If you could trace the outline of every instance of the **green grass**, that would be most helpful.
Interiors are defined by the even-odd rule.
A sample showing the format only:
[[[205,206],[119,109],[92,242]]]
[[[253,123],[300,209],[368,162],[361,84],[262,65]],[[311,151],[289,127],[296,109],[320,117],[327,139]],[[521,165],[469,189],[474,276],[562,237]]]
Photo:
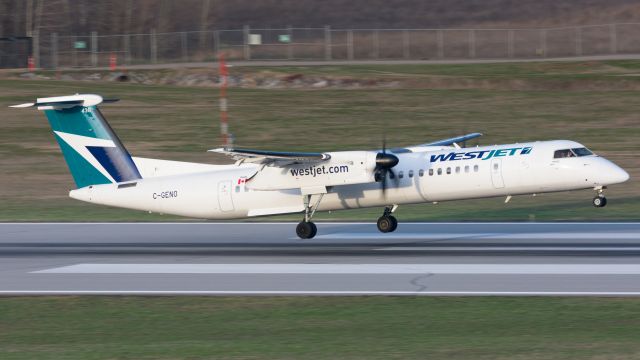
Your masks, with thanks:
[[[626,359],[640,357],[640,300],[619,298],[560,298],[350,297],[244,297],[158,297],[154,298],[128,297],[0,298],[0,358],[5,359],[197,359],[223,358],[234,359],[390,359]]]
[[[631,75],[640,68],[640,62],[620,62],[483,64],[461,65],[382,65],[267,68],[272,72],[295,73],[299,71],[350,76],[376,77],[383,72],[392,77],[412,76],[495,77],[511,81],[542,78],[565,85],[537,90],[503,88],[430,89],[414,84],[392,89],[230,89],[230,128],[236,137],[238,146],[277,150],[328,151],[379,148],[384,133],[391,146],[411,145],[469,132],[482,131],[485,136],[469,144],[489,144],[551,139],[574,139],[619,164],[631,174],[631,181],[608,189],[609,205],[604,210],[590,207],[591,192],[559,193],[533,197],[516,197],[507,206],[499,199],[478,200],[400,207],[402,220],[489,220],[637,220],[640,213],[640,163],[636,157],[640,135],[640,104],[637,90],[615,90],[621,74]],[[218,163],[229,160],[205,151],[218,145],[217,91],[207,88],[138,85],[107,82],[78,82],[0,79],[0,107],[4,108],[0,125],[0,193],[3,205],[0,209],[0,221],[71,220],[75,221],[172,220],[176,217],[107,208],[77,202],[66,197],[73,184],[43,115],[34,111],[4,107],[41,96],[86,92],[121,98],[122,102],[103,106],[103,112],[130,151],[137,156]],[[328,220],[373,219],[379,215],[380,208],[322,214],[317,218]],[[266,69],[232,68],[236,71],[260,72]],[[607,77],[609,86],[599,87],[601,76]],[[296,220],[298,216],[275,217]],[[575,77],[583,77],[576,86]]]

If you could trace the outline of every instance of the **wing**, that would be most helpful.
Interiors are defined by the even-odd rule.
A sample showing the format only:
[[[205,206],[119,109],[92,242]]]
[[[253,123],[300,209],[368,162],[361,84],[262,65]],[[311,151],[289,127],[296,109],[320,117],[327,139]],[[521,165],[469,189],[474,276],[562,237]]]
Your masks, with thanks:
[[[482,136],[484,134],[478,133],[471,133],[469,134],[460,136],[452,138],[435,141],[436,142],[427,143],[419,145],[420,146],[447,146],[451,145],[455,143],[463,142],[468,140]]]
[[[281,152],[233,148],[235,149],[216,148],[208,151],[230,156],[236,160],[259,163],[271,163],[278,162],[285,163],[308,162],[320,162],[329,160],[331,157],[329,154],[325,153],[293,152]]]

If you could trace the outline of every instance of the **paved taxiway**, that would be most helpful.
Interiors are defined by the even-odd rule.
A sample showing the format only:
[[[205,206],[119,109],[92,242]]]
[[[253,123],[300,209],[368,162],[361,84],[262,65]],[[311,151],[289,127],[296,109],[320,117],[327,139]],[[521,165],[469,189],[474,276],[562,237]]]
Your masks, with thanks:
[[[31,294],[192,294],[215,295],[254,294],[304,294],[489,295],[640,295],[640,223],[401,223],[396,233],[380,234],[372,223],[318,223],[319,235],[313,240],[300,240],[294,236],[294,223],[172,223],[80,224],[0,224],[0,295]]]

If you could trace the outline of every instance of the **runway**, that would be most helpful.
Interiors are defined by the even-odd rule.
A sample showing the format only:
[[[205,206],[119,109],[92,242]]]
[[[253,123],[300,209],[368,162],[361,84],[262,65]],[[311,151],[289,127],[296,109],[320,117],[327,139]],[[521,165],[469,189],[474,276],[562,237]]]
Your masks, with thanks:
[[[295,237],[295,223],[39,223],[0,224],[0,295],[51,295],[74,294],[110,295],[427,295],[436,296],[513,295],[640,296],[640,223],[401,223],[397,231],[389,234],[380,234],[373,223],[318,223],[318,237],[303,241]]]

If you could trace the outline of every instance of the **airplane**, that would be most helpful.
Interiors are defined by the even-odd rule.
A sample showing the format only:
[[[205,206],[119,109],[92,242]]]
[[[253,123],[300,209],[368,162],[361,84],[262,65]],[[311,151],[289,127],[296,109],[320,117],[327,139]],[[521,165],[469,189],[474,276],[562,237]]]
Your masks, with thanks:
[[[235,148],[217,148],[208,151],[226,155],[235,160],[234,164],[218,165],[164,160],[131,156],[104,118],[97,105],[116,101],[92,94],[78,94],[67,96],[38,98],[35,102],[12,106],[18,108],[35,107],[45,113],[77,187],[68,193],[71,198],[91,203],[152,212],[207,219],[237,219],[271,215],[299,213],[304,217],[296,228],[296,234],[302,239],[314,238],[318,229],[311,220],[316,212],[381,206],[383,212],[377,221],[377,229],[384,234],[395,231],[399,223],[393,215],[399,205],[506,196],[507,203],[512,196],[586,189],[593,189],[596,193],[591,203],[596,207],[603,207],[608,203],[603,191],[610,185],[622,183],[629,179],[629,174],[611,161],[595,154],[580,143],[567,140],[540,141],[489,146],[462,147],[458,144],[483,135],[477,133],[401,148],[386,149],[386,144],[379,150],[323,152],[281,152]]]

